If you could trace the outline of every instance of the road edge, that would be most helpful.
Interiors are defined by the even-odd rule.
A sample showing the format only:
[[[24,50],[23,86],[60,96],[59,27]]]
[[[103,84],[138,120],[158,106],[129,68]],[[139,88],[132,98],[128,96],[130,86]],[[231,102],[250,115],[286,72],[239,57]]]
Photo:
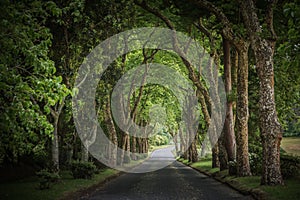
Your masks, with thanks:
[[[250,188],[236,181],[232,180],[231,181],[225,180],[225,177],[228,177],[226,176],[220,176],[218,172],[212,173],[210,173],[204,170],[202,170],[198,168],[192,167],[190,164],[184,163],[178,159],[176,160],[179,162],[180,162],[189,167],[214,179],[222,183],[227,185],[233,189],[245,195],[251,195],[254,199],[259,200],[268,200],[268,194],[265,192],[259,189],[255,188]]]
[[[112,180],[124,174],[126,172],[118,171],[110,176],[109,176],[103,180],[96,183],[95,184],[88,187],[79,189],[75,191],[69,192],[64,193],[62,197],[57,200],[73,200],[82,199],[86,199],[93,193],[103,186],[103,185]]]

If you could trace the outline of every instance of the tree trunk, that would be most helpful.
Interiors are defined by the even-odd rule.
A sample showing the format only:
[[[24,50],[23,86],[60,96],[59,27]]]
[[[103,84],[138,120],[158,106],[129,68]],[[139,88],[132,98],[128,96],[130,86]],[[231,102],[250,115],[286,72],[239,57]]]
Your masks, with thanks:
[[[178,146],[178,134],[180,133],[175,134],[177,133],[172,133],[174,134],[170,134],[173,136],[173,140],[175,147],[175,156],[177,156],[179,151]]]
[[[81,148],[82,147],[81,153],[82,151],[81,157],[81,161],[88,162],[89,156],[89,152],[87,148],[88,147],[86,147],[82,144]]]
[[[219,150],[218,157],[220,165],[220,171],[228,169],[228,159],[226,150],[225,145],[225,136],[224,132],[222,132],[220,137],[219,138],[218,142]]]
[[[235,159],[235,145],[236,147],[235,140],[234,126],[233,117],[233,102],[232,91],[231,70],[230,47],[230,45],[229,41],[223,38],[223,42],[224,60],[224,64],[225,84],[225,89],[227,96],[226,116],[224,124],[224,138],[226,150],[227,151],[228,161],[234,161]]]
[[[53,169],[57,171],[59,171],[59,151],[58,134],[58,119],[59,119],[58,115],[52,117],[54,117],[54,127],[52,143],[52,155]]]
[[[125,157],[126,155],[125,160],[124,162],[129,163],[131,159],[131,155],[130,148],[131,150],[130,141],[130,136],[127,132],[126,142]]]
[[[191,160],[190,155],[191,155],[189,149],[190,151],[191,142],[190,142],[192,139],[190,134],[189,133],[188,126],[186,129],[186,135],[185,139],[186,147],[186,158],[187,160]]]
[[[64,97],[61,102],[62,103],[56,104],[54,109],[50,108],[50,111],[53,118],[53,125],[54,127],[52,145],[51,149],[52,151],[52,155],[53,169],[57,171],[59,171],[59,148],[58,131],[58,126],[59,118],[65,103],[65,97]]]
[[[142,147],[142,153],[148,153],[148,139],[146,138],[142,138],[142,145],[143,149]]]
[[[198,160],[198,155],[196,145],[196,141],[194,140],[190,145],[188,151],[188,158],[189,162],[197,162]]]
[[[136,155],[137,150],[136,147],[136,138],[134,135],[132,138],[131,149],[131,154],[132,152],[131,157],[132,160],[137,160]]]
[[[239,60],[238,67],[237,97],[237,152],[237,176],[247,176],[251,175],[248,151],[248,120],[249,116],[248,105],[248,54],[249,44],[245,43],[238,47]]]
[[[266,9],[265,20],[266,27],[263,30],[257,15],[255,6],[253,0],[245,0],[241,2],[242,12],[245,23],[245,25],[250,36],[251,44],[255,56],[258,75],[260,83],[260,93],[259,105],[260,117],[259,115],[260,123],[260,127],[263,149],[263,160],[261,184],[266,185],[279,185],[283,183],[280,166],[280,144],[282,137],[282,129],[277,116],[274,91],[274,66],[273,60],[276,38],[276,34],[273,27],[273,8],[277,1],[269,1]]]
[[[281,126],[278,120],[274,96],[274,80],[273,57],[273,53],[275,44],[269,42],[263,41],[255,49],[255,53],[257,61],[257,68],[260,81],[260,96],[259,103],[260,117],[259,115],[260,123],[260,127],[263,149],[263,172],[261,182],[261,184],[266,185],[274,185],[283,184],[280,166],[280,145],[282,137],[282,131]]]
[[[126,158],[127,160],[126,156],[129,155],[125,152],[127,149],[127,144],[129,136],[127,133],[123,132],[122,135],[122,145],[121,147],[122,149],[120,157],[120,164],[122,167]]]
[[[238,61],[238,53],[235,49],[233,57],[231,58],[233,58],[231,74],[232,74],[232,82],[234,94],[236,94],[237,88],[237,77]],[[233,112],[233,128],[237,127],[236,126],[236,112]],[[232,103],[232,107],[233,111],[236,111],[236,95],[234,99],[235,100],[231,99],[233,100]],[[236,145],[235,147],[235,159],[236,157]]]
[[[219,168],[220,166],[220,164],[218,156],[219,150],[218,143],[216,143],[212,148],[212,168]]]
[[[138,153],[142,153],[142,143],[141,138],[137,138],[138,149]]]
[[[197,146],[196,147],[197,141],[197,133],[195,136],[194,133],[192,133],[193,130],[190,124],[189,125],[189,126],[187,130],[187,135],[189,136],[189,140],[191,140],[187,142],[190,144],[187,151],[188,153],[188,158],[189,162],[196,162],[198,161],[198,157]]]
[[[182,128],[179,128],[179,132],[180,144],[180,156],[181,156],[185,157],[183,158],[186,159],[185,152],[186,150],[185,145],[186,147],[184,138]]]
[[[111,143],[109,146],[109,155],[108,155],[111,162],[111,166],[116,166],[117,164],[117,149],[118,145],[117,134],[116,132],[114,123],[112,118],[111,111],[110,99],[109,97],[107,101],[106,108],[105,119],[108,131],[108,135]]]

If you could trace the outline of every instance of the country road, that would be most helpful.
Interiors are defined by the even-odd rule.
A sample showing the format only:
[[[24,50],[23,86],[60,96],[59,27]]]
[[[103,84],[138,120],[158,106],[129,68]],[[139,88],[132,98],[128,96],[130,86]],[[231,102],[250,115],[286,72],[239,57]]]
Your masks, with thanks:
[[[245,196],[223,184],[205,175],[200,173],[189,167],[182,164],[182,163],[175,161],[171,152],[172,148],[167,148],[154,151],[149,159],[144,163],[139,166],[136,170],[144,170],[145,166],[148,169],[152,165],[156,165],[162,162],[167,162],[174,161],[168,166],[162,169],[156,171],[145,173],[126,173],[111,181],[105,184],[103,187],[99,188],[88,197],[81,198],[81,199],[98,200],[157,200],[184,200],[182,199],[191,200],[201,199],[206,200],[220,200],[241,199],[248,200],[253,199],[249,196]]]

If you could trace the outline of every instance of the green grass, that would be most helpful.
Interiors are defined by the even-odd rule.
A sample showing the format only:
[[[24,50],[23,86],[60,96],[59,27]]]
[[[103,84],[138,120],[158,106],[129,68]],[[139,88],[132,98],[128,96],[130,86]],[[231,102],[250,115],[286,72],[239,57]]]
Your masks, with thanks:
[[[22,180],[5,183],[0,183],[0,199],[19,200],[19,199],[28,200],[52,200],[60,198],[68,193],[74,192],[78,190],[87,188],[97,184],[103,181],[107,178],[118,173],[118,171],[111,169],[105,169],[105,170],[94,176],[91,180],[79,179],[73,179],[70,173],[65,171],[61,175],[62,178],[60,182],[53,184],[51,188],[46,190],[41,190],[37,189],[39,184],[39,180],[37,177],[33,177]]]
[[[291,154],[295,154],[299,156],[300,156],[300,137],[283,137],[281,144],[281,146],[286,152]]]
[[[217,173],[217,176],[227,182],[234,183],[235,187],[242,188],[258,189],[263,191],[267,193],[268,199],[273,200],[298,200],[300,196],[300,177],[295,177],[291,179],[285,180],[285,185],[281,186],[260,186],[260,176],[241,177],[231,176],[228,175],[228,169],[220,172],[218,168],[211,168],[212,163],[211,158],[203,159],[197,162],[193,163],[188,163],[188,161],[181,158],[179,161],[185,163],[183,164],[188,164],[192,167],[200,170],[201,171],[205,171],[210,174]]]
[[[204,159],[202,160],[198,161],[200,162],[193,163],[192,162],[191,167],[203,170],[210,173],[214,173],[219,171],[219,169],[217,168],[212,168],[212,163],[211,159]]]
[[[300,185],[300,180],[295,178],[296,179],[293,179],[285,180],[285,185],[283,186],[260,186],[261,189],[265,191],[269,194],[270,199],[275,200],[299,200],[300,194],[300,189],[299,191]]]
[[[228,176],[230,177],[234,178],[232,179],[235,180],[242,184],[248,186],[246,187],[254,188],[258,188],[260,185],[260,177],[258,176],[242,177],[236,177]]]
[[[300,196],[300,189],[299,191],[300,186],[300,182],[299,178],[296,178],[285,180],[285,185],[281,186],[261,186],[260,183],[260,177],[258,176],[253,176],[249,177],[234,177],[233,179],[246,186],[250,188],[257,188],[264,191],[268,194],[268,199],[275,200],[287,200],[285,199],[292,200],[298,200]]]

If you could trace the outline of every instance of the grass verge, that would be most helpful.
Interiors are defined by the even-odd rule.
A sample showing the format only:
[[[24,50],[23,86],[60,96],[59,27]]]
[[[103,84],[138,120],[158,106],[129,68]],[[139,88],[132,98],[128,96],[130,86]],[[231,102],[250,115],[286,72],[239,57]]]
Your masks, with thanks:
[[[287,200],[285,199],[294,200],[298,200],[300,196],[300,177],[293,177],[295,178],[285,180],[285,185],[281,186],[264,186],[260,185],[260,177],[258,176],[243,177],[229,176],[228,174],[228,170],[221,171],[217,168],[211,168],[212,164],[211,159],[207,158],[208,159],[203,159],[195,163],[190,163],[186,160],[182,159],[177,159],[181,162],[192,167],[193,168],[201,172],[213,177],[218,180],[234,188],[244,194],[251,194],[255,199],[280,200]]]
[[[300,156],[300,137],[283,137],[282,139],[281,146],[287,153],[294,154],[298,156]]]
[[[39,180],[37,177],[32,177],[22,180],[5,183],[0,183],[0,199],[19,200],[19,199],[28,200],[39,200],[70,199],[76,199],[73,197],[78,197],[83,195],[89,192],[89,188],[92,188],[101,185],[105,181],[117,175],[120,172],[112,169],[106,169],[97,174],[93,178],[89,180],[83,179],[74,179],[69,171],[63,171],[61,174],[62,179],[57,183],[53,184],[51,188],[46,190],[38,190]]]

